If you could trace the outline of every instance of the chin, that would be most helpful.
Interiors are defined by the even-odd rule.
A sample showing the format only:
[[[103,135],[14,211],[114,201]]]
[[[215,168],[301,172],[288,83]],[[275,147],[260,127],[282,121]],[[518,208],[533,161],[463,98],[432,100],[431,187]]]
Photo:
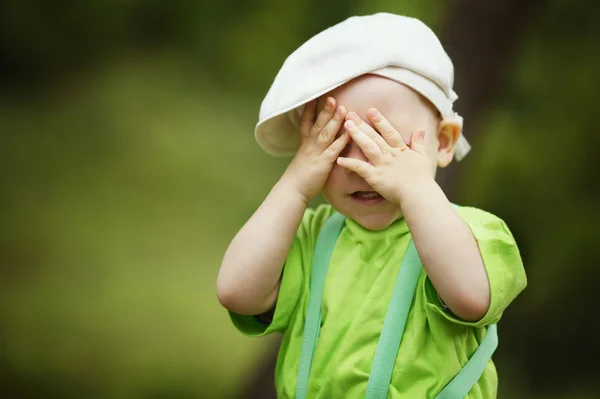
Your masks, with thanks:
[[[399,206],[387,202],[374,207],[367,207],[357,206],[346,199],[335,198],[338,200],[328,202],[339,212],[358,223],[363,227],[369,230],[376,231],[385,229],[401,217],[402,214]]]
[[[351,213],[347,216],[349,217],[365,228],[374,231],[383,230],[389,226],[400,217],[399,212],[393,214],[389,213],[385,213],[365,214],[354,215]]]
[[[368,205],[358,203],[347,195],[331,195],[332,193],[325,190],[323,194],[325,198],[333,207],[338,212],[353,220],[366,229],[374,231],[382,230],[388,227],[402,216],[400,207],[386,200],[382,202]]]

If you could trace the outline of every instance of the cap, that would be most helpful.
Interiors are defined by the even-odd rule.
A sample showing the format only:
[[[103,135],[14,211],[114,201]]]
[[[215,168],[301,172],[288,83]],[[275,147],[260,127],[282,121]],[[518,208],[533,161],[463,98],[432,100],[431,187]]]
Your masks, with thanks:
[[[357,77],[366,74],[374,74],[394,80],[414,89],[430,101],[439,111],[443,118],[456,120],[462,126],[462,118],[453,111],[453,103],[458,97],[453,90],[454,66],[433,31],[422,22],[414,18],[386,13],[380,13],[372,15],[352,17],[314,36],[292,53],[285,61],[262,103],[255,135],[258,144],[269,154],[275,156],[292,156],[299,146],[298,115],[305,104]],[[464,137],[462,130],[455,148],[455,158],[460,161],[470,150],[470,146]]]

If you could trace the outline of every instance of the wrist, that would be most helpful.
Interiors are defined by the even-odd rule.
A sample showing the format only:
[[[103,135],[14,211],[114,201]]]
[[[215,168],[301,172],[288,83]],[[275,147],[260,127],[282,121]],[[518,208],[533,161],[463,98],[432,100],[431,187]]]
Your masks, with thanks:
[[[433,177],[428,176],[402,188],[398,195],[398,202],[404,213],[405,210],[419,205],[435,199],[441,197],[445,199],[445,195]]]
[[[274,189],[279,192],[287,198],[291,199],[292,201],[302,203],[305,207],[312,198],[301,190],[297,183],[298,179],[291,174],[285,173],[280,179],[277,183]]]

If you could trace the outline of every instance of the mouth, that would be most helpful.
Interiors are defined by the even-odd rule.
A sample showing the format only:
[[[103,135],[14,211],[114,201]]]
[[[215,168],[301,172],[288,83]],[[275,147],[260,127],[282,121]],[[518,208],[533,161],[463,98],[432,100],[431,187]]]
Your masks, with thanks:
[[[384,197],[375,191],[357,191],[350,194],[350,196],[354,201],[363,205],[374,205],[384,201]]]

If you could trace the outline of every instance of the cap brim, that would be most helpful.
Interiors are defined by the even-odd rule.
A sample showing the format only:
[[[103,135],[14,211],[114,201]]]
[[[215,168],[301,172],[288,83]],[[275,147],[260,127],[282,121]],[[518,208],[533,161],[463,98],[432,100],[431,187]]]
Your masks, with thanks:
[[[255,130],[255,138],[260,147],[271,156],[280,157],[294,156],[300,143],[299,122],[299,114],[298,109],[313,100],[327,93],[359,76],[357,76],[338,83],[327,88],[318,93],[266,117],[257,124]],[[440,88],[432,81],[414,72],[399,67],[385,67],[369,73],[387,78],[408,86],[425,97],[438,109],[443,118],[452,118],[456,115],[452,110],[452,103],[457,97],[452,91],[452,101],[448,99]],[[471,148],[461,131],[455,150],[455,157],[457,161],[463,160]]]

